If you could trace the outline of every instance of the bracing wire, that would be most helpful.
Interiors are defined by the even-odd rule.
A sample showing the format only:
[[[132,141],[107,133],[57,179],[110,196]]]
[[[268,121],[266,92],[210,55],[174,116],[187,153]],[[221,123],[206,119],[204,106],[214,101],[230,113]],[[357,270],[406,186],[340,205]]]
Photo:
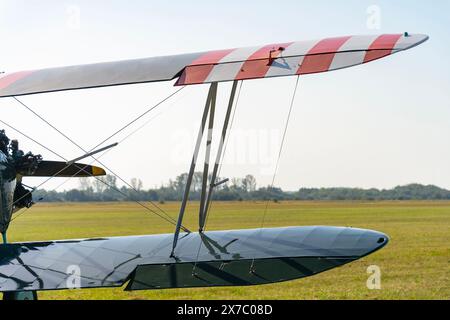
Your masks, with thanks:
[[[43,148],[45,149],[56,156],[62,159],[65,158],[56,152],[50,149],[33,138],[28,135],[24,133],[18,129],[12,126],[0,119],[0,123],[15,131],[26,138]]]
[[[82,147],[72,139],[65,134],[31,108],[16,97],[13,97],[16,101],[49,126],[56,131],[66,139],[77,147],[84,152],[88,153],[92,151],[105,142],[103,142],[99,145],[93,148],[92,150],[88,151]],[[110,168],[93,156],[90,156],[95,160],[102,166],[109,171],[116,177],[130,188],[137,193],[138,192],[134,187],[115,172]],[[167,97],[160,102],[154,106],[153,106],[147,110],[125,126],[121,128],[119,132],[123,130],[143,117],[162,103],[162,102],[167,101]],[[152,201],[150,199],[149,201],[152,205],[164,214],[168,215],[162,208]],[[169,96],[170,98],[176,93],[181,91],[184,87],[182,87]]]
[[[285,124],[281,142],[274,171],[272,179],[269,190],[270,193],[273,189],[276,177],[278,170],[279,164],[285,141],[293,108],[298,87],[300,76],[297,77],[290,104],[289,110]],[[267,198],[260,227],[261,231],[264,226],[270,199]],[[253,258],[250,268],[250,272],[254,272],[254,264],[255,260]]]
[[[136,133],[146,125],[152,120],[153,120],[157,117],[156,116],[152,118],[143,125],[134,131],[118,142],[118,144],[121,144],[126,140]],[[53,189],[55,190],[61,187],[69,181],[72,179],[70,178],[74,177],[79,174],[82,170],[81,169],[71,176],[72,177],[68,178],[63,182],[60,184],[55,188]],[[98,159],[102,158],[103,157],[113,149],[109,149],[105,151],[102,154],[97,157],[97,159],[93,160],[88,164],[91,165],[98,161]],[[174,221],[176,220],[172,218]]]
[[[50,152],[62,158],[62,156],[49,149],[45,146],[40,143],[17,129],[4,122],[1,119],[0,122],[24,136],[42,147],[46,149]],[[145,122],[145,123],[123,138],[118,144],[121,144],[139,131],[161,114],[159,113]],[[54,188],[52,190],[57,190],[69,181],[73,177],[79,174],[83,169],[78,170],[72,177],[68,178],[63,182]],[[18,217],[24,213],[30,208],[26,208],[20,212],[16,213],[14,217],[11,221],[15,220]],[[113,149],[108,149],[100,155],[99,154],[98,159],[101,158],[111,151]],[[172,217],[168,215],[166,216],[169,218],[175,223],[177,221]],[[191,232],[183,226],[182,225],[182,229],[187,232]],[[91,165],[97,161],[95,159],[88,164]],[[34,187],[32,192],[40,187]],[[120,190],[114,189],[117,191],[122,194]],[[22,199],[23,197],[16,200],[16,202]],[[37,201],[42,201],[42,198]],[[101,181],[105,184],[103,180]],[[108,184],[105,185],[109,186]]]
[[[137,117],[109,136],[90,150],[91,151],[95,150],[96,149],[108,141],[134,123],[149,113],[174,96],[185,88],[187,87],[183,86],[153,106]]]
[[[146,123],[119,141],[119,145],[120,144],[129,138],[136,133],[152,120],[156,119],[156,116],[147,121]],[[84,170],[80,169],[75,173],[73,174],[71,178],[68,178],[60,184],[52,190],[57,190],[69,181],[73,177],[74,177]],[[102,180],[99,180],[104,184],[110,188],[118,192],[124,196],[129,197],[120,190]],[[25,213],[25,212],[31,208],[26,208],[20,212],[16,213],[14,217],[11,221],[15,220],[17,218]],[[165,215],[171,220],[173,220],[169,222],[176,225],[176,220],[172,217],[167,214]],[[113,149],[108,149],[97,158],[103,157]],[[31,193],[37,189],[43,184],[48,181],[44,181],[40,186],[34,187]],[[152,210],[146,207],[143,207],[155,214],[160,216]],[[182,226],[183,231],[190,232],[186,227]],[[92,160],[89,165],[93,164],[97,160]],[[16,202],[21,200],[24,196],[16,200]],[[141,205],[143,204],[138,201],[134,201]],[[12,127],[8,125],[12,129],[18,131]],[[42,199],[37,200],[41,201]],[[23,134],[23,132],[22,135],[27,136]],[[42,147],[46,148],[45,146]],[[166,220],[165,218],[162,219]],[[57,174],[60,172],[56,173]],[[93,177],[96,178],[98,177]]]
[[[110,139],[130,126],[169,99],[186,87],[182,87],[159,102],[122,127],[89,151],[90,152],[103,144]],[[55,130],[72,143],[82,150],[86,152],[83,148],[54,126],[24,103],[15,97],[13,97],[15,100]],[[163,213],[167,217],[164,217],[140,202],[134,201],[146,209],[157,215],[163,219],[175,225],[175,220],[166,213],[165,211],[150,200],[150,202]],[[66,161],[66,159],[56,152],[45,146],[34,139],[27,135],[1,120],[0,121],[4,124],[47,150]],[[115,190],[127,197],[127,195],[120,190],[100,179],[94,176],[98,180],[105,184],[110,188]],[[33,188],[32,192],[56,176],[67,168],[64,168],[48,179],[47,179],[37,187]],[[137,190],[111,170],[107,169],[123,182],[137,192]],[[143,127],[142,126],[121,140],[123,141],[130,137],[133,134]],[[19,216],[29,209],[27,208],[21,213],[16,215],[11,221],[15,220]],[[75,175],[84,170],[86,168],[81,168]],[[190,231],[183,227],[184,231]],[[93,157],[97,162],[102,163]],[[144,125],[145,125],[151,121],[147,121]],[[19,198],[16,202],[20,200]]]
[[[139,201],[134,201],[138,204],[149,211],[153,213],[164,220],[174,225],[176,224],[174,219],[168,215],[165,217],[160,214]],[[69,166],[66,166],[60,170],[50,177],[49,177],[37,186],[32,189],[29,193],[33,193],[33,192],[65,170]],[[111,189],[116,191],[123,195],[123,196],[128,197],[128,195],[123,192],[119,189],[110,184],[95,176],[91,176],[93,177]],[[30,208],[26,208],[21,212],[17,212],[10,222],[12,222],[16,219],[24,214]],[[67,161],[67,159],[57,153],[53,151],[49,148],[38,142],[37,143],[41,146],[58,156],[65,161]],[[27,137],[29,136],[25,134],[16,129],[12,126],[8,124],[1,120],[0,121],[4,124],[10,128],[23,135]],[[85,170],[86,166],[83,168],[79,168],[79,171],[72,176],[76,176],[81,171],[87,172]],[[28,195],[28,193],[13,202],[13,205]],[[55,188],[56,189],[66,182],[67,180]],[[89,172],[86,173],[90,174]]]

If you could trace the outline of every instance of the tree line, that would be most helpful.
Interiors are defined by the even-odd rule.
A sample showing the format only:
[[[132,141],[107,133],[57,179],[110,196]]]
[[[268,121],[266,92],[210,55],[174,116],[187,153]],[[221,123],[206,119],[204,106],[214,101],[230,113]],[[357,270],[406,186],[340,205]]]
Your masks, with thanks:
[[[291,200],[322,200],[326,201],[339,200],[362,200],[369,201],[392,200],[450,200],[450,191],[433,185],[410,184],[389,189],[333,188],[301,188],[296,191],[284,191],[280,188],[267,186],[257,188],[256,180],[252,175],[248,175],[243,178],[235,178],[214,188],[214,200],[223,201],[266,200],[276,201]],[[144,189],[142,180],[134,178],[126,186],[118,187],[116,176],[108,175],[95,180],[84,178],[80,179],[80,187],[65,191],[50,191],[43,189],[35,190],[33,198],[46,202],[91,202],[114,201],[156,201],[160,202],[171,201],[180,201],[182,198],[188,174],[184,173],[158,188]],[[200,200],[202,184],[202,172],[196,172],[193,177],[190,194],[190,200]],[[219,177],[216,181],[222,181]]]

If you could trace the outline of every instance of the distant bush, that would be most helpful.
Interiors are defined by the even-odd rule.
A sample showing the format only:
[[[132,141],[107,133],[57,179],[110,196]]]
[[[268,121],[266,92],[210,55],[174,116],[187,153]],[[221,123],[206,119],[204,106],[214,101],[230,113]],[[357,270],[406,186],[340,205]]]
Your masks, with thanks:
[[[256,181],[253,176],[248,175],[242,179],[232,179],[229,185],[225,184],[221,185],[214,190],[213,199],[220,201],[227,201],[262,200],[266,201],[270,200],[277,203],[283,200],[355,200],[366,201],[389,200],[450,200],[450,191],[433,185],[412,184],[389,189],[331,188],[302,188],[294,192],[288,192],[276,187],[266,187],[256,188]],[[82,188],[58,192],[41,189],[35,190],[33,198],[48,202],[90,202],[113,201],[158,201],[161,205],[168,201],[180,201],[183,196],[187,174],[183,174],[170,181],[168,185],[148,190],[142,190],[142,181],[134,179],[134,188],[121,187],[117,188],[115,178],[107,175],[104,180],[108,182],[107,188],[96,180],[91,186],[87,180],[83,180]],[[201,173],[195,173],[189,199],[194,200],[200,200],[201,194]]]

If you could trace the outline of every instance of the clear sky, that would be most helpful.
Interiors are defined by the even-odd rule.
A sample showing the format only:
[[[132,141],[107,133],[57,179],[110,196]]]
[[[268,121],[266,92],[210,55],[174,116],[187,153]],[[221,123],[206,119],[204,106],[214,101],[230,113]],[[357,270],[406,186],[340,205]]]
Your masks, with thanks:
[[[60,1],[0,0],[0,70],[9,72],[29,69],[181,53],[345,35],[410,32],[429,34],[430,40],[417,48],[365,65],[328,73],[302,77],[275,185],[293,191],[300,187],[320,187],[335,186],[388,188],[413,182],[450,187],[450,18],[450,2],[446,0],[422,1],[298,1],[144,1]],[[140,176],[146,188],[156,186],[187,170],[208,86],[192,86],[128,132],[154,117],[145,127],[105,156],[102,160],[126,180]],[[90,148],[141,112],[175,90],[172,82],[27,96],[21,99],[86,148]],[[251,80],[244,83],[222,175],[226,177],[242,176],[248,173],[255,175],[260,186],[270,183],[286,115],[296,78]],[[80,156],[79,150],[11,99],[0,99],[1,119],[15,125],[68,158]],[[20,138],[23,149],[41,153],[48,159],[57,159],[42,148],[8,130],[10,137]],[[219,119],[223,117],[229,84],[219,86]],[[51,189],[64,180],[56,179],[44,187]],[[37,184],[38,180],[30,179],[28,184]],[[77,184],[73,182],[62,187],[67,188]]]

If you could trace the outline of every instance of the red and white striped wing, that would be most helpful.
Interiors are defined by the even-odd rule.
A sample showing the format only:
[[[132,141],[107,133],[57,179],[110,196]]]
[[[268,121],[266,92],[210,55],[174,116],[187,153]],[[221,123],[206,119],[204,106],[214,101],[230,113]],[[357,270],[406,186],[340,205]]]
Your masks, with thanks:
[[[317,40],[275,44],[258,47],[242,48],[220,51],[208,52],[198,58],[186,67],[176,85],[183,85],[225,81],[263,78],[316,73],[330,71],[357,65],[378,59],[400,51],[409,49],[427,40],[427,35],[415,35],[389,34],[388,35],[350,36]]]
[[[396,34],[394,35],[362,36],[351,36],[310,41],[280,43],[261,46],[168,56],[74,66],[19,72],[0,75],[0,97],[14,96],[57,91],[162,81],[168,81],[179,77],[176,85],[185,85],[227,81],[298,75],[330,71],[364,63],[387,56],[393,53],[411,48],[422,43],[429,38],[425,35],[408,35]]]

